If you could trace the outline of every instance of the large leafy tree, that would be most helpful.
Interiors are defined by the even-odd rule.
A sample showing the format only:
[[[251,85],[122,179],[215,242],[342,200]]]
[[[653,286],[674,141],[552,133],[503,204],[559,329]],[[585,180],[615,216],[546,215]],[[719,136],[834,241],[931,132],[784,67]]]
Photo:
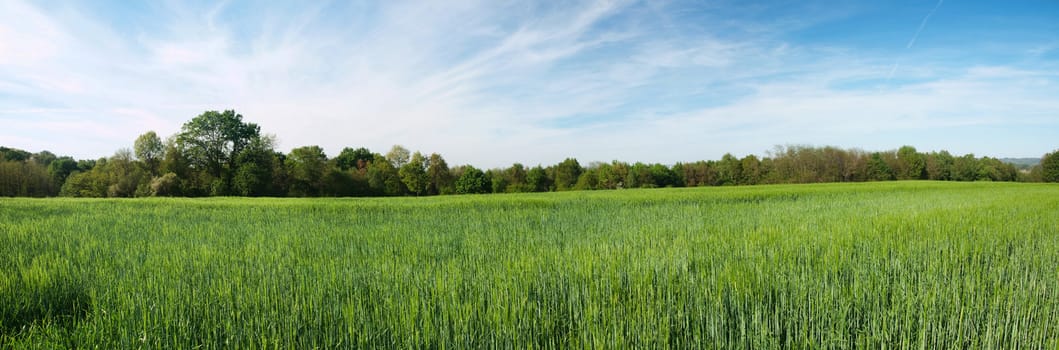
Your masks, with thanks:
[[[427,190],[428,194],[449,194],[454,192],[452,175],[446,162],[440,154],[432,153],[427,162],[427,175],[429,179],[429,185]]]
[[[893,169],[885,161],[880,152],[873,152],[871,155],[867,163],[868,180],[879,181],[886,181],[894,179]]]
[[[717,164],[719,179],[722,185],[738,185],[742,184],[743,173],[742,168],[742,162],[730,153],[725,153]]]
[[[292,195],[297,196],[319,196],[323,178],[327,170],[328,162],[327,158],[322,148],[318,146],[306,146],[293,149],[287,157],[286,162],[291,179],[290,190]]]
[[[419,152],[415,152],[412,156],[409,161],[399,168],[399,174],[402,181],[411,192],[418,196],[426,193],[429,187],[430,183],[428,174],[426,170],[427,165],[427,161],[423,155]]]
[[[355,149],[346,146],[334,160],[336,166],[343,171],[353,169],[362,169],[366,167],[368,163],[374,159],[374,155],[367,149],[362,147]]]
[[[472,166],[466,166],[462,174],[455,184],[456,192],[460,194],[471,194],[488,193],[490,188],[490,184],[486,177],[485,173],[478,169]]]
[[[396,169],[399,169],[409,162],[410,158],[410,151],[406,148],[400,145],[394,145],[391,149],[386,155],[386,159],[391,162],[392,166]]]
[[[71,174],[78,170],[78,166],[77,161],[70,157],[64,156],[57,159],[49,164],[48,168],[48,172],[52,177],[56,185],[56,188],[60,188],[67,178]]]
[[[188,162],[196,170],[206,172],[214,181],[212,190],[213,194],[228,194],[227,188],[236,165],[237,155],[245,148],[260,137],[260,127],[256,124],[243,122],[243,116],[232,110],[227,110],[223,112],[213,111],[207,111],[183,125],[181,131],[177,136],[177,142]]]
[[[1041,179],[1046,182],[1059,182],[1059,149],[1054,152],[1045,154],[1040,161],[1041,173]]]
[[[925,163],[925,167],[928,179],[933,180],[951,180],[951,174],[954,161],[954,157],[947,151],[938,152],[933,152],[926,156]]]
[[[273,149],[274,138],[266,136],[256,139],[238,154],[236,159],[237,167],[234,173],[232,183],[232,190],[234,194],[245,196],[282,195],[286,192],[279,192],[273,189],[273,184],[276,165],[276,158]]]
[[[552,182],[544,168],[539,165],[527,171],[527,187],[533,192],[544,192],[550,190],[549,184]]]
[[[897,169],[897,178],[900,180],[912,180],[924,178],[926,173],[926,163],[922,154],[918,153],[914,147],[905,145],[901,147],[897,152],[897,158],[900,165],[899,169]]]
[[[953,165],[952,176],[953,180],[960,181],[974,181],[978,179],[980,170],[980,165],[978,159],[972,154],[967,154],[963,156],[955,158]]]
[[[366,176],[368,181],[369,187],[374,193],[382,195],[401,195],[405,193],[406,189],[401,179],[398,171],[389,160],[381,155],[376,155],[375,159],[367,166]]]
[[[144,163],[150,175],[157,175],[160,164],[165,154],[165,146],[160,137],[154,131],[150,131],[139,136],[134,143],[134,150],[136,157]]]
[[[574,187],[583,169],[576,159],[572,158],[568,158],[555,166],[554,174],[554,180],[556,191],[572,190]]]

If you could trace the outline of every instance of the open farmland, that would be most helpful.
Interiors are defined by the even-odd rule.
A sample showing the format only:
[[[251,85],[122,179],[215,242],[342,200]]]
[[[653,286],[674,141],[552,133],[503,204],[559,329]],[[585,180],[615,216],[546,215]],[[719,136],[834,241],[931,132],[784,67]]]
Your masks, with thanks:
[[[1035,184],[897,182],[879,183],[638,190],[507,195],[372,199],[0,199],[0,347],[199,348],[336,348],[340,347],[537,348],[631,347],[866,348],[1056,348],[1059,337],[1059,186]]]

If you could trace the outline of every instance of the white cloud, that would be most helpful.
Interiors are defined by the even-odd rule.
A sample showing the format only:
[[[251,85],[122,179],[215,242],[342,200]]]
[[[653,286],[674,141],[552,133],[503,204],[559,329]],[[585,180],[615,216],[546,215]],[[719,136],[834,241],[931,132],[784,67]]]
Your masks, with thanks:
[[[576,4],[470,1],[436,3],[384,2],[362,8],[334,9],[324,3],[297,9],[244,8],[227,3],[200,10],[177,2],[161,10],[155,31],[114,28],[88,13],[72,9],[48,11],[14,0],[0,17],[0,120],[13,121],[0,131],[0,144],[93,159],[130,145],[137,135],[151,129],[165,135],[177,132],[183,122],[208,109],[234,109],[280,138],[282,150],[316,143],[333,155],[346,146],[365,146],[382,153],[393,144],[445,155],[451,163],[499,166],[513,162],[549,164],[571,155],[583,160],[674,161],[717,158],[724,153],[760,153],[775,144],[832,142],[864,147],[880,143],[872,134],[973,125],[1055,123],[1056,75],[1043,70],[1001,65],[946,66],[938,63],[902,64],[899,81],[887,82],[888,59],[844,49],[780,40],[778,32],[812,25],[800,19],[763,24],[727,21],[684,23],[669,17],[670,5],[603,1]],[[716,28],[743,30],[734,36]]]

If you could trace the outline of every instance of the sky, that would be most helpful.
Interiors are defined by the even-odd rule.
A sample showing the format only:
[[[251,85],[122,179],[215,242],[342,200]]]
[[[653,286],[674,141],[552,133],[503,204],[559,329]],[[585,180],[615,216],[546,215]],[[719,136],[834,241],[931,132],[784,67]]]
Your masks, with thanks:
[[[449,163],[499,168],[513,163],[549,165],[573,156],[583,163],[614,160],[668,163],[718,159],[725,153],[766,155],[778,145],[825,145],[883,151],[910,144],[922,151],[942,150],[996,157],[1038,157],[1059,147],[1059,1],[538,1],[457,0],[435,1],[47,1],[0,0],[0,145],[90,159],[109,156],[148,130],[163,136],[178,134],[182,124],[207,110],[233,109],[278,139],[278,151],[318,144],[332,157],[345,147],[366,147],[381,154],[397,143],[413,151],[442,154]]]

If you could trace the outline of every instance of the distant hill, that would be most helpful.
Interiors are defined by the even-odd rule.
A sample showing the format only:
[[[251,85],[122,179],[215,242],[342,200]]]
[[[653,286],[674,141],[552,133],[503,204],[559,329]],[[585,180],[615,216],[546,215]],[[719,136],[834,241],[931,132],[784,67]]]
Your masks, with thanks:
[[[1039,164],[1040,162],[1040,158],[1000,158],[1000,161],[1014,165],[1019,168],[1029,168]]]

